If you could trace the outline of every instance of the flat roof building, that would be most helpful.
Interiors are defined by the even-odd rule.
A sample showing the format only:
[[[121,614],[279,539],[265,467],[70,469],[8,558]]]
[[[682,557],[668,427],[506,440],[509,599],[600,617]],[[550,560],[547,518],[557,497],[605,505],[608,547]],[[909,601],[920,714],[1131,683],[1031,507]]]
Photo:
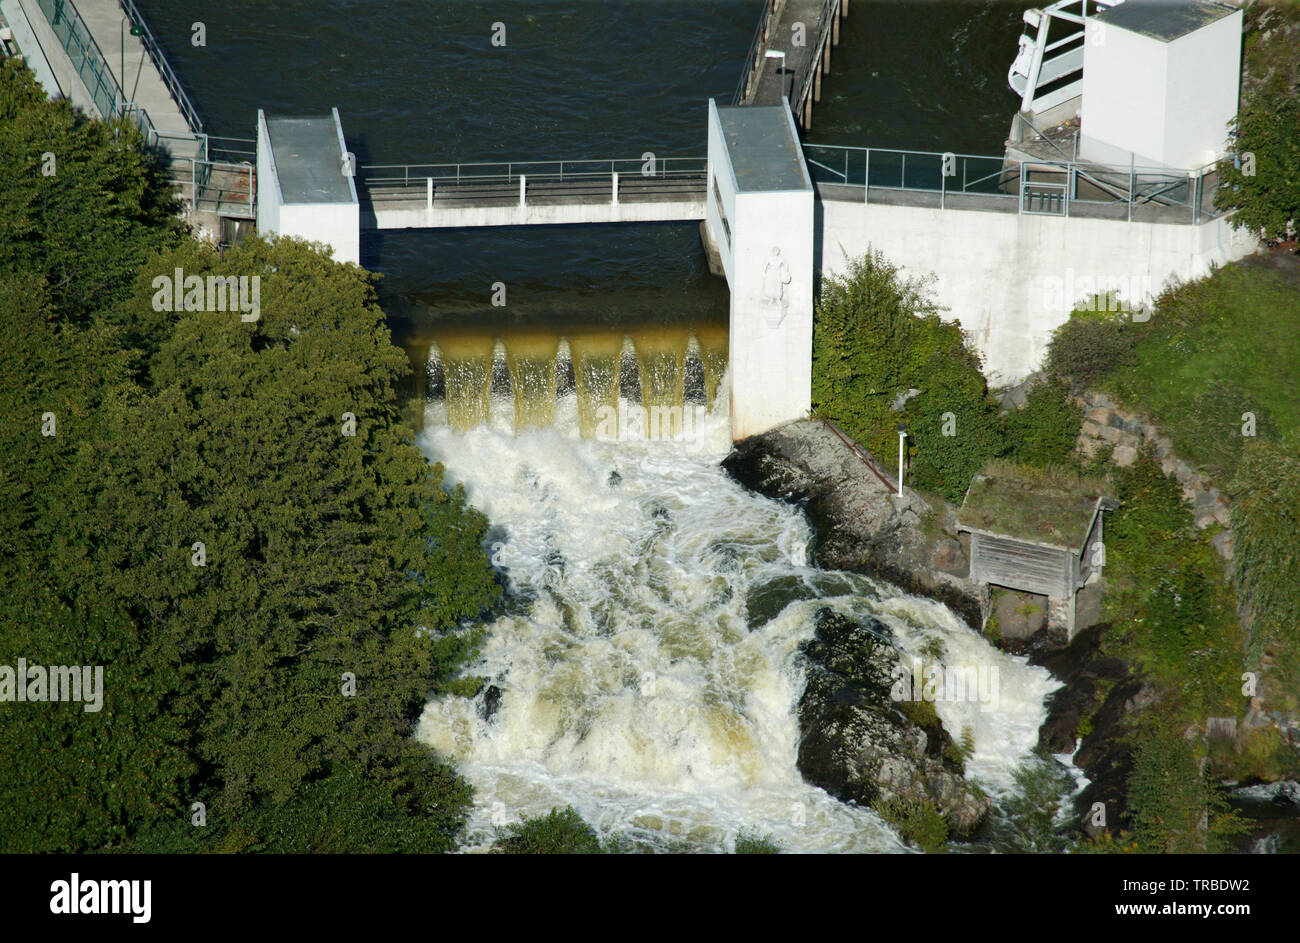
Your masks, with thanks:
[[[347,152],[337,108],[327,116],[268,116],[260,109],[258,113],[258,181],[257,224],[261,234],[279,233],[329,244],[335,261],[359,263],[359,205],[353,176],[355,171],[354,158]]]

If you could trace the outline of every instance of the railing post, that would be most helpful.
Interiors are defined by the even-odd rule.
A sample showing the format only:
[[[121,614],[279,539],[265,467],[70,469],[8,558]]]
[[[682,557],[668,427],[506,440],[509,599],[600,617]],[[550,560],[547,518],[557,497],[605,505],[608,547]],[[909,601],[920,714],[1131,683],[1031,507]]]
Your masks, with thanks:
[[[870,148],[864,149],[864,205],[869,204],[869,162]]]
[[[522,210],[525,208],[526,194],[526,178],[524,174],[521,174],[519,178],[519,209]]]
[[[426,209],[431,212],[433,209],[433,179],[431,176],[426,178]]]
[[[1133,211],[1133,198],[1135,185],[1134,156],[1131,152],[1130,159],[1130,171],[1128,191],[1128,222],[1132,223]]]
[[[1018,214],[1023,213],[1025,203],[1027,184],[1027,166],[1025,162],[1021,160],[1020,165],[1019,197],[1018,202]]]
[[[612,205],[617,206],[619,203],[619,174],[616,172],[612,172],[612,184],[611,201]]]

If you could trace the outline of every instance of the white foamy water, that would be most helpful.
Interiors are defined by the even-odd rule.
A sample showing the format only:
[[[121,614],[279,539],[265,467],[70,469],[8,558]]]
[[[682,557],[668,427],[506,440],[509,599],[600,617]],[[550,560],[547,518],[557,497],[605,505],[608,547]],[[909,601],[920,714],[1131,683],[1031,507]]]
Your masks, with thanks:
[[[495,827],[570,805],[602,832],[648,841],[657,847],[725,850],[742,830],[771,835],[786,851],[904,851],[894,833],[869,810],[850,806],[803,782],[796,767],[798,701],[805,683],[797,649],[813,632],[813,614],[821,605],[874,614],[890,625],[907,652],[938,636],[949,658],[999,668],[999,709],[980,711],[980,704],[936,704],[949,731],[971,726],[976,750],[968,770],[993,793],[1008,787],[1014,767],[1034,745],[1043,714],[1042,697],[1054,685],[1047,673],[996,651],[944,607],[858,576],[822,572],[806,565],[811,532],[798,510],[744,491],[717,466],[729,446],[725,418],[715,417],[694,443],[610,443],[542,429],[515,436],[485,426],[460,434],[444,427],[424,432],[421,444],[504,533],[493,553],[512,590],[512,613],[493,623],[481,659],[467,670],[501,687],[500,708],[490,721],[482,719],[480,701],[446,696],[426,704],[417,735],[456,762],[477,793],[469,830],[470,847],[490,845]]]

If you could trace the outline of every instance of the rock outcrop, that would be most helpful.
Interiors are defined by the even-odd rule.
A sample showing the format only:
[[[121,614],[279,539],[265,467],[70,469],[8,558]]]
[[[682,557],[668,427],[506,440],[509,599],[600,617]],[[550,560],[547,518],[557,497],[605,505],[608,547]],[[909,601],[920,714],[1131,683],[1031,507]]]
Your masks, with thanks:
[[[930,804],[946,818],[952,838],[969,837],[986,818],[990,801],[964,779],[959,766],[949,755],[952,741],[938,724],[926,730],[901,713],[890,694],[900,656],[890,641],[890,629],[875,619],[860,624],[826,608],[817,611],[815,637],[802,648],[808,662],[806,687],[798,707],[801,733],[797,765],[804,778],[842,800],[868,805],[879,800]]]
[[[816,565],[825,569],[858,570],[888,581],[911,593],[937,599],[959,613],[970,625],[982,626],[979,592],[965,577],[969,568],[965,545],[957,539],[955,509],[949,506],[937,509],[907,487],[900,498],[828,425],[816,419],[794,421],[738,443],[722,465],[741,484],[768,497],[798,503],[804,508],[816,532]]]

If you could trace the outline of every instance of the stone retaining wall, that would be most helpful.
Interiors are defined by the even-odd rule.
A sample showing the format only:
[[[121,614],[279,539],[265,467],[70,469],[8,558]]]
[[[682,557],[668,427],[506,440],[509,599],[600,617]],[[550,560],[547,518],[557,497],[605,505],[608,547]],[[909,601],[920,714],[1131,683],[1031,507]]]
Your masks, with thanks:
[[[1177,456],[1170,440],[1156,425],[1138,414],[1123,410],[1105,394],[1089,391],[1071,399],[1086,412],[1077,441],[1078,450],[1086,458],[1092,458],[1105,446],[1112,446],[1111,461],[1118,466],[1127,467],[1135,461],[1140,447],[1149,441],[1154,447],[1155,455],[1164,473],[1175,478],[1182,488],[1184,499],[1192,506],[1196,528],[1203,530],[1216,523],[1224,529],[1211,538],[1214,548],[1225,562],[1231,562],[1233,549],[1229,502],[1208,477]]]

